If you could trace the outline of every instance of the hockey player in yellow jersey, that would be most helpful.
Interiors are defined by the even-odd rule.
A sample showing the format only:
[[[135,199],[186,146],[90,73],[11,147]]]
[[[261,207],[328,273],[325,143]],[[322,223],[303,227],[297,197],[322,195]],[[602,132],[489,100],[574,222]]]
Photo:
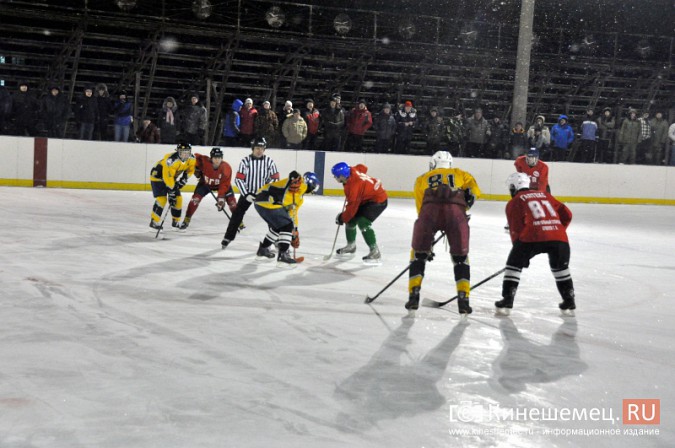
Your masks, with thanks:
[[[304,195],[313,193],[319,189],[318,177],[313,172],[307,172],[302,176],[296,171],[292,171],[287,178],[271,182],[260,188],[256,194],[255,207],[260,216],[268,223],[268,232],[259,246],[257,254],[258,259],[274,258],[275,254],[271,249],[272,244],[277,243],[279,251],[277,262],[278,266],[291,267],[296,264],[296,259],[289,254],[289,246],[299,247],[298,212],[304,201]]]
[[[481,192],[472,175],[460,169],[452,167],[452,155],[446,151],[438,151],[431,158],[428,171],[416,179],[414,190],[418,218],[415,223],[412,240],[411,263],[409,273],[409,299],[405,306],[408,310],[416,310],[419,305],[419,295],[424,275],[426,261],[431,261],[433,257],[432,248],[435,232],[444,231],[450,245],[450,252],[454,268],[454,274],[458,296],[458,306],[460,314],[469,314],[473,311],[469,305],[470,281],[470,267],[468,258],[469,248],[469,229],[467,212]]]
[[[151,187],[155,200],[151,213],[150,228],[161,229],[161,217],[168,198],[172,216],[172,226],[177,230],[180,226],[180,221],[182,210],[182,202],[181,189],[195,172],[196,160],[191,151],[191,145],[184,143],[179,143],[175,152],[166,154],[152,169],[150,175]]]

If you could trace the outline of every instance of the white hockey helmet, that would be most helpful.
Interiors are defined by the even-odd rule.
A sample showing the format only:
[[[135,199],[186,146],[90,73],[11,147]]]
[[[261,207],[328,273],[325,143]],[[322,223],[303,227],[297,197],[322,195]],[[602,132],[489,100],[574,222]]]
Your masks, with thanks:
[[[506,184],[512,196],[517,192],[522,189],[529,189],[531,181],[528,175],[524,173],[517,172],[511,174],[507,179]]]
[[[434,154],[430,160],[429,165],[430,170],[438,168],[448,168],[452,167],[453,159],[451,154],[447,151],[438,151]]]

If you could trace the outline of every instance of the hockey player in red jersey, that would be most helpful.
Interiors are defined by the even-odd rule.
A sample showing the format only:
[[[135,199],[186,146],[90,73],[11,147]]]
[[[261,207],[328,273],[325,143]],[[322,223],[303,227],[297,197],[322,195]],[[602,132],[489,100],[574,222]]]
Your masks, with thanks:
[[[530,188],[533,190],[551,192],[548,180],[548,173],[549,169],[547,164],[539,159],[539,152],[537,148],[531,148],[526,155],[519,156],[514,163],[517,173],[525,173],[530,179]]]
[[[573,283],[569,268],[570,248],[566,231],[572,219],[572,212],[548,192],[530,190],[530,179],[525,173],[514,173],[506,180],[512,197],[505,208],[513,245],[507,260],[502,289],[502,300],[495,302],[497,310],[507,315],[512,307],[522,270],[529,266],[530,259],[539,254],[548,253],[550,267],[555,279],[557,288],[563,300],[558,306],[564,313],[575,309],[575,299]]]
[[[363,257],[364,262],[379,262],[381,255],[377,244],[376,237],[372,224],[386,208],[388,196],[381,184],[380,180],[371,177],[366,174],[368,168],[361,164],[351,167],[346,162],[340,162],[332,167],[331,171],[336,180],[343,185],[346,198],[346,209],[336,216],[336,225],[346,224],[346,230],[347,246],[340,248],[336,252],[339,256],[356,253],[356,228],[358,227],[370,249],[369,254]]]
[[[196,211],[202,199],[212,191],[217,191],[217,207],[218,211],[222,211],[226,202],[232,214],[236,209],[236,202],[231,185],[232,170],[230,165],[223,160],[223,154],[221,148],[215,147],[211,149],[210,156],[195,154],[196,164],[195,175],[199,180],[188,206],[187,212],[180,229],[185,230],[189,226],[192,217]]]

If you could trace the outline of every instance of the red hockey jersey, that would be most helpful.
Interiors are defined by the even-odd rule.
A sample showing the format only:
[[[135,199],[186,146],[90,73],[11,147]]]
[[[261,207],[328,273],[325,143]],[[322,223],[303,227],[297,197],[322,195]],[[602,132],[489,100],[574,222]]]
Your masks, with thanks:
[[[572,213],[567,207],[556,199],[550,193],[528,190],[521,190],[507,203],[506,213],[512,241],[531,242],[558,241],[568,242],[566,230],[572,219]]]
[[[539,191],[547,191],[548,181],[548,172],[549,170],[548,165],[540,160],[539,159],[534,167],[529,166],[526,161],[526,156],[523,155],[518,157],[514,163],[517,172],[525,173],[529,176],[531,181],[530,188]]]
[[[368,202],[381,203],[388,199],[386,191],[382,188],[380,180],[367,176],[366,173],[368,168],[364,165],[360,164],[350,168],[350,176],[344,185],[344,189],[347,202],[346,208],[342,215],[342,221],[347,222],[351,220],[357,212],[360,205]]]
[[[207,185],[212,190],[217,190],[218,192],[217,196],[223,199],[231,188],[231,184],[232,170],[230,165],[224,161],[221,162],[217,169],[214,169],[213,164],[210,157],[206,155],[195,154],[196,160],[196,170],[195,175],[200,178],[199,183]]]

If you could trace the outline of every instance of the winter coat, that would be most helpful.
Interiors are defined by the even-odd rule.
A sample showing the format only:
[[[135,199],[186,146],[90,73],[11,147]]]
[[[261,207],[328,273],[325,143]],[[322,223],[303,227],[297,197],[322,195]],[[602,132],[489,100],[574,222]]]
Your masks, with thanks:
[[[120,100],[114,102],[113,113],[115,116],[115,125],[124,126],[129,126],[132,122],[132,104],[126,100],[123,104]]]
[[[655,118],[650,120],[650,124],[653,138],[652,139],[652,145],[657,146],[665,145],[668,139],[668,123],[663,119],[659,120]]]
[[[181,127],[183,132],[189,134],[195,134],[206,129],[207,117],[207,111],[198,101],[196,104],[192,104],[182,109],[181,120]]]
[[[308,130],[308,134],[316,135],[318,132],[320,124],[320,112],[315,108],[310,112],[309,110],[305,110],[302,115],[303,118],[307,124]]]
[[[397,123],[392,113],[386,114],[382,112],[375,116],[373,122],[373,126],[378,140],[390,140],[395,135]]]
[[[439,122],[438,117],[433,117],[429,116],[427,121],[425,125],[424,130],[426,135],[427,141],[434,141],[436,142],[441,140],[445,129],[445,125],[442,119]]]
[[[154,123],[150,123],[147,127],[143,128],[143,127],[139,128],[136,134],[137,139],[142,143],[160,143],[160,131],[158,127]]]
[[[307,136],[307,125],[305,121],[300,117],[292,117],[287,119],[284,123],[282,127],[282,131],[283,135],[288,143],[294,144],[298,144],[302,142]]]
[[[372,115],[367,108],[361,109],[356,107],[351,110],[348,121],[347,125],[347,129],[349,133],[354,135],[363,136],[368,129],[372,126]]]
[[[110,98],[107,87],[107,85],[103,83],[99,83],[96,87],[96,91],[93,93],[97,100],[98,116],[99,120],[107,120],[111,114],[113,109],[113,103]],[[101,97],[100,93],[101,88],[104,92]]]
[[[415,128],[418,122],[418,118],[416,109],[411,107],[409,112],[405,112],[405,108],[399,109],[395,116],[397,124],[397,135],[406,140],[411,140]]]
[[[587,116],[586,120],[583,121],[581,128],[581,139],[589,141],[595,141],[597,137],[598,131],[598,126],[596,122]]]
[[[162,143],[175,143],[178,131],[180,128],[180,117],[178,111],[178,107],[175,98],[169,96],[164,99],[162,107],[157,116],[157,125],[159,129]],[[169,109],[167,105],[168,102],[172,102],[173,106]]]
[[[275,135],[279,126],[279,121],[276,113],[272,110],[263,108],[255,117],[255,136],[258,138],[263,137],[269,142]]]
[[[511,148],[526,148],[528,144],[528,139],[524,129],[517,130],[516,128],[512,128],[510,132],[510,144]]]
[[[239,112],[243,105],[243,102],[239,99],[235,99],[232,104],[231,109],[225,116],[224,122],[223,133],[223,137],[234,138],[238,137],[240,130],[240,117]]]
[[[568,149],[571,144],[574,140],[574,132],[571,126],[567,122],[563,125],[559,124],[562,119],[567,120],[567,115],[560,115],[557,124],[552,127],[551,132],[551,140],[555,148]]]
[[[548,127],[544,125],[545,117],[540,115],[535,118],[535,124],[530,126],[527,132],[528,141],[533,142],[537,141],[541,142],[542,146],[549,146],[551,139],[550,131]],[[541,134],[541,138],[536,136],[536,133],[539,128]]]
[[[246,135],[254,135],[255,118],[258,113],[254,106],[248,109],[244,106],[239,111],[241,123],[240,128],[240,133]]]
[[[472,115],[466,122],[466,129],[468,142],[470,143],[485,144],[489,139],[491,131],[489,122],[482,116],[478,121]]]
[[[510,132],[508,128],[505,123],[499,122],[499,123],[492,121],[491,125],[491,129],[492,133],[489,140],[490,144],[496,146],[506,144],[508,144],[510,137]]]
[[[9,118],[12,112],[12,97],[9,92],[7,88],[3,86],[0,86],[0,117],[4,117]]]
[[[79,123],[83,123],[92,124],[98,122],[98,103],[96,97],[83,95],[78,100],[74,107],[74,114],[75,120]]]
[[[463,122],[460,118],[455,117],[451,117],[448,121],[445,131],[446,135],[446,139],[453,144],[459,144],[462,142],[465,135],[465,130]]]
[[[618,142],[621,144],[636,144],[640,141],[641,133],[641,125],[640,121],[636,119],[634,121],[627,117],[623,122],[619,131],[618,138]]]
[[[333,138],[341,135],[344,124],[345,117],[344,116],[344,112],[341,107],[331,108],[330,107],[323,113],[323,119],[321,120],[326,138]]]
[[[616,122],[613,116],[607,117],[603,115],[598,118],[597,122],[598,126],[599,138],[605,140],[609,140],[615,131]]]
[[[60,92],[55,96],[49,93],[42,99],[41,106],[41,113],[46,129],[53,129],[55,124],[64,123],[67,121],[70,116],[70,105],[67,97],[62,93]]]
[[[40,107],[40,103],[30,91],[24,92],[19,91],[12,96],[12,113],[17,123],[24,123],[35,122],[37,121]]]

